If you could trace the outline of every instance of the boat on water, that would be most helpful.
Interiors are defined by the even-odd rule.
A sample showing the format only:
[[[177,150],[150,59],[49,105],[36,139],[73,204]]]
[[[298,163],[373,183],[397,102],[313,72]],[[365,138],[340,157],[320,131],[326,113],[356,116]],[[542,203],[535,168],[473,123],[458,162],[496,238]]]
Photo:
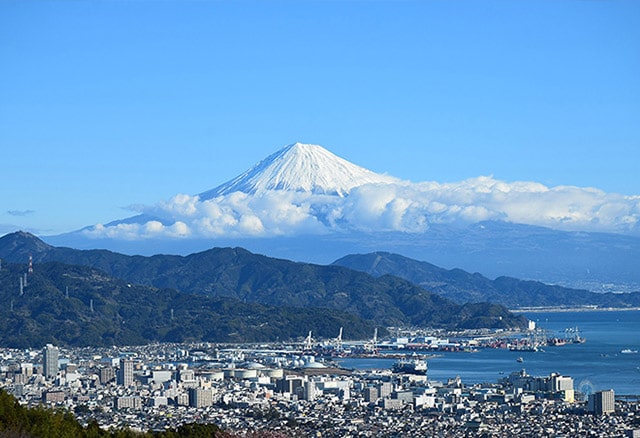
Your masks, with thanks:
[[[586,342],[586,339],[580,335],[579,329],[577,326],[574,328],[569,328],[564,331],[570,336],[566,336],[568,340],[575,344],[581,344]]]
[[[522,352],[536,352],[539,350],[537,346],[533,345],[523,344],[518,344],[520,345],[516,345],[509,347],[510,352],[511,351]]]
[[[563,346],[567,344],[567,340],[562,338],[550,338],[547,343],[547,345],[552,346]]]
[[[523,357],[519,357],[516,359],[518,363],[520,363],[524,362],[524,361]]]
[[[638,352],[638,350],[633,350],[628,348],[621,350],[622,355],[623,354],[637,354]]]
[[[421,358],[412,357],[410,358],[402,358],[395,362],[392,367],[392,372],[397,373],[410,374],[425,375],[427,371],[427,361]]]

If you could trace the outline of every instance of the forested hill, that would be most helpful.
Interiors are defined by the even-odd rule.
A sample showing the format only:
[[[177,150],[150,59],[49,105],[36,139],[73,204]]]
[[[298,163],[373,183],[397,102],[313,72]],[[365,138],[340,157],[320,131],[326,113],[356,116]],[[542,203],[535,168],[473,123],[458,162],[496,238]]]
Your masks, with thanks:
[[[6,438],[183,438],[207,437],[212,438],[233,438],[239,435],[221,430],[217,425],[211,423],[207,424],[196,423],[184,424],[174,430],[139,432],[128,429],[117,429],[113,428],[109,430],[101,429],[96,421],[91,421],[85,428],[80,424],[70,411],[48,409],[42,406],[34,407],[24,407],[11,395],[4,390],[0,388],[0,436]],[[278,437],[283,435],[266,432],[258,432],[251,435],[256,438],[265,437]]]
[[[510,313],[502,306],[484,303],[460,305],[432,293],[403,279],[387,276],[376,278],[368,274],[337,266],[325,266],[293,262],[254,254],[241,248],[217,248],[183,257],[160,255],[150,257],[130,256],[98,250],[84,251],[48,246],[34,236],[24,233],[16,233],[0,238],[0,256],[7,259],[19,257],[25,260],[31,252],[36,268],[40,261],[53,260],[98,268],[108,274],[132,284],[174,289],[191,295],[234,298],[243,302],[274,306],[327,308],[340,310],[381,325],[413,325],[456,328],[477,327],[522,327],[525,323],[524,318]]]
[[[271,306],[254,303],[245,303],[233,298],[215,297],[188,294],[169,289],[160,289],[132,284],[111,277],[93,268],[51,262],[40,264],[29,274],[21,296],[19,279],[24,278],[28,266],[3,263],[0,274],[0,345],[19,348],[39,347],[47,343],[70,346],[101,346],[142,344],[154,342],[185,342],[189,341],[243,342],[288,340],[303,336],[311,329],[318,337],[336,337],[340,327],[344,327],[345,339],[364,339],[370,337],[374,329],[374,323],[345,312],[326,308],[299,308],[288,306]]]

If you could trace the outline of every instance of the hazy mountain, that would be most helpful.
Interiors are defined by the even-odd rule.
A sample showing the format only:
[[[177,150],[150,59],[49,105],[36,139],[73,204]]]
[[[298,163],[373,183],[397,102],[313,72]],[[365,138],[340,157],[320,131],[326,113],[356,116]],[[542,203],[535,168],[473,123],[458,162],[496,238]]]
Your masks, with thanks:
[[[477,273],[472,274],[460,269],[447,270],[428,263],[408,258],[400,255],[382,252],[365,254],[349,255],[338,260],[333,264],[362,271],[375,276],[393,275],[410,281],[440,295],[459,303],[486,301],[502,304],[511,308],[534,306],[583,305],[596,305],[602,307],[640,307],[640,293],[615,294],[611,293],[599,293],[550,285],[535,281],[525,281],[507,277],[499,277],[493,281]]]
[[[534,226],[491,221],[462,226],[439,224],[430,226],[429,232],[420,234],[397,232],[359,232],[267,237],[238,237],[231,236],[203,239],[186,238],[133,240],[101,238],[90,238],[77,234],[42,238],[57,246],[69,246],[86,249],[105,248],[124,253],[150,255],[161,253],[184,255],[205,250],[214,246],[241,246],[253,252],[292,260],[328,264],[347,254],[386,251],[425,261],[450,269],[460,268],[470,272],[479,272],[490,278],[508,276],[600,292],[621,292],[640,291],[640,274],[636,261],[640,259],[640,239],[633,236],[605,233],[569,232]]]
[[[294,262],[257,255],[240,248],[216,248],[186,256],[156,255],[151,257],[129,256],[102,250],[76,250],[42,245],[35,236],[24,233],[15,233],[0,238],[0,257],[9,260],[27,261],[29,250],[38,249],[32,255],[34,261],[59,261],[98,268],[109,275],[137,284],[176,289],[189,294],[231,298],[266,305],[331,308],[344,311],[381,325],[395,325],[412,324],[426,326],[456,327],[505,326],[522,325],[524,320],[509,313],[504,307],[490,304],[469,304],[461,306],[392,275],[376,278],[364,273],[337,266],[324,266]]]

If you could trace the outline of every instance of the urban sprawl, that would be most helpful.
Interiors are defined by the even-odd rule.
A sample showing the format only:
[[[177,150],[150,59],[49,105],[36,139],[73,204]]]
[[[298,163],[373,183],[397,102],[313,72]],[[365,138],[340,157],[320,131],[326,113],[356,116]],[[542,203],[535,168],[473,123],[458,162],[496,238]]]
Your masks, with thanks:
[[[278,345],[160,344],[121,348],[83,348],[67,349],[49,345],[41,350],[0,349],[0,386],[15,396],[22,405],[42,405],[70,410],[85,425],[94,420],[104,429],[165,430],[187,423],[213,423],[232,432],[267,431],[293,437],[420,436],[456,437],[467,436],[613,437],[617,436],[640,437],[640,411],[637,397],[621,397],[608,390],[587,394],[576,393],[572,377],[551,372],[545,376],[531,376],[524,369],[505,376],[497,382],[467,384],[454,376],[444,383],[429,380],[425,356],[410,354],[386,355],[398,359],[391,370],[347,370],[336,366],[332,358],[349,350],[350,354],[375,355],[367,342],[348,350],[341,344],[332,351],[312,345],[310,336],[300,345]]]

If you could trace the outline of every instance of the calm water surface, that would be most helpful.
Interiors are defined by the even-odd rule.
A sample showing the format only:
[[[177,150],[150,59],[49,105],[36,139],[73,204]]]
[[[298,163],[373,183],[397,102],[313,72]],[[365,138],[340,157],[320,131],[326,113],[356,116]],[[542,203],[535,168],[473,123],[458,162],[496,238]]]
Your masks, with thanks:
[[[556,372],[573,377],[576,389],[588,392],[604,389],[614,389],[617,394],[640,395],[640,353],[632,354],[620,353],[625,349],[640,351],[640,311],[589,311],[587,312],[560,312],[526,313],[525,315],[555,336],[564,337],[564,329],[571,327],[578,327],[581,335],[588,340],[583,344],[569,344],[558,347],[544,347],[544,351],[534,352],[513,352],[501,349],[483,349],[476,353],[443,353],[442,357],[431,358],[428,362],[428,377],[433,380],[442,381],[459,375],[465,383],[493,382],[510,373],[524,368],[531,375],[547,375],[552,372]],[[392,367],[394,359],[354,359],[348,358],[340,361],[341,365],[348,368],[369,369],[383,369]],[[519,363],[515,360],[521,355],[525,362]]]

